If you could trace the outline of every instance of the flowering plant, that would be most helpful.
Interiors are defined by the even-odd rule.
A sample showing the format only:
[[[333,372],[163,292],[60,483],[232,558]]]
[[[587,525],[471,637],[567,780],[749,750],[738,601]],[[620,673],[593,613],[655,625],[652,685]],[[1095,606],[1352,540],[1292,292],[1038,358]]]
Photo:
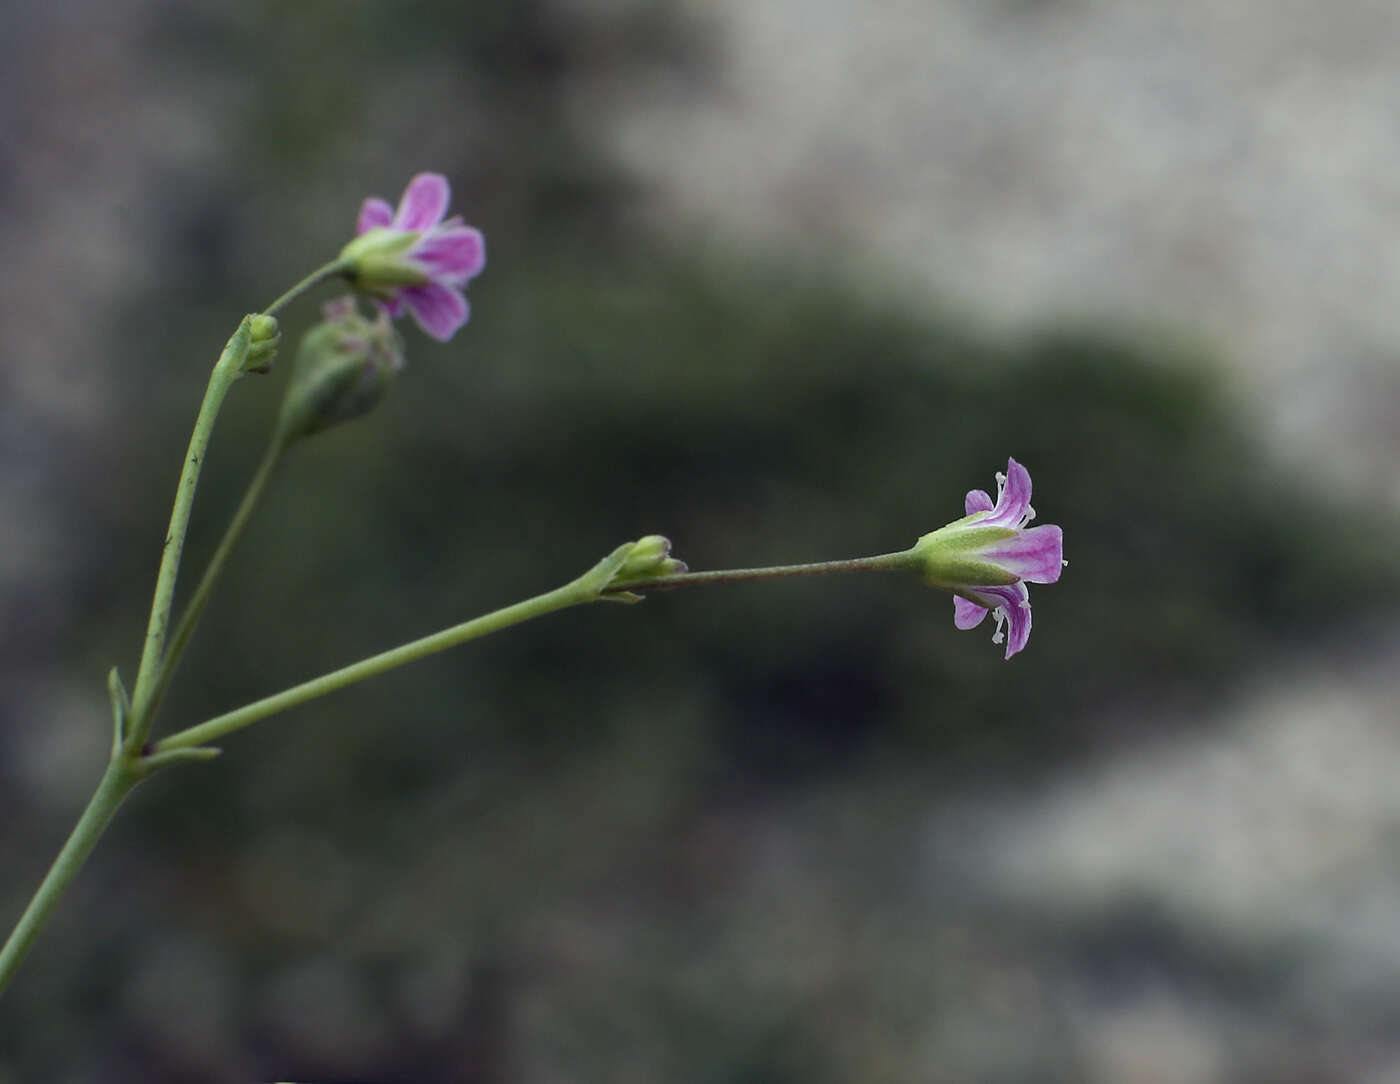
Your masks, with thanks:
[[[397,209],[375,197],[363,202],[353,238],[339,255],[237,326],[214,365],[182,464],[134,686],[129,694],[116,668],[108,674],[113,736],[109,761],[88,806],[0,952],[0,991],[4,990],[119,806],[137,785],[165,767],[213,759],[220,751],[212,743],[272,715],[436,652],[565,608],[598,601],[639,602],[652,590],[858,571],[914,572],[955,594],[955,624],[970,629],[992,612],[1008,629],[1006,658],[1025,648],[1031,626],[1027,583],[1055,583],[1063,563],[1061,531],[1053,525],[1029,528],[1031,483],[1025,467],[1010,459],[995,502],[980,489],[966,495],[966,517],[924,536],[911,549],[870,557],[781,566],[693,572],[671,554],[670,541],[657,534],[621,544],[570,583],[375,655],[156,739],[151,732],[168,685],[220,577],[271,476],[292,447],[326,428],[363,417],[383,400],[403,368],[403,343],[391,322],[408,313],[431,338],[446,342],[467,322],[470,310],[463,290],[486,265],[482,233],[448,213],[449,184],[440,174],[422,173],[410,180]],[[178,620],[172,622],[176,584],[202,464],[223,402],[242,377],[272,369],[281,337],[276,314],[320,284],[342,278],[378,310],[367,318],[351,295],[327,303],[323,321],[307,332],[297,350],[282,406],[261,462]]]

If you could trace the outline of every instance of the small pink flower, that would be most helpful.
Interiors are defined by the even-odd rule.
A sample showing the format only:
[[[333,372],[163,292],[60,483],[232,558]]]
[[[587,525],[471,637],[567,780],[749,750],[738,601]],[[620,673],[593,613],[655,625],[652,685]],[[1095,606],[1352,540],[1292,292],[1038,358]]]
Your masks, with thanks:
[[[357,222],[357,236],[341,253],[350,280],[357,288],[374,296],[396,319],[407,309],[427,335],[445,342],[468,320],[470,309],[462,288],[485,267],[485,244],[480,230],[464,225],[458,216],[444,220],[450,200],[450,188],[445,176],[421,172],[408,183],[396,212],[386,201],[374,197],[364,200]]]
[[[914,549],[922,559],[926,582],[954,591],[954,622],[958,629],[971,629],[982,623],[990,611],[996,618],[994,642],[1001,643],[1006,625],[1006,659],[1025,648],[1031,629],[1031,610],[1026,583],[1055,583],[1064,565],[1061,528],[1052,524],[1026,528],[1035,514],[1030,504],[1031,480],[1026,469],[1009,457],[1006,475],[998,474],[998,496],[996,502],[983,490],[971,490],[965,498],[965,517],[921,538]]]

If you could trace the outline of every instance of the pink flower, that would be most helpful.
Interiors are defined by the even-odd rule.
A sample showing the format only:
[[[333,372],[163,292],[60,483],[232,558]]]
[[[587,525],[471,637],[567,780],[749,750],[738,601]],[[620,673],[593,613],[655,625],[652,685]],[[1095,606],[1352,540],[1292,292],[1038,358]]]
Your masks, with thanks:
[[[406,308],[428,335],[445,342],[468,320],[470,309],[462,288],[485,267],[485,244],[480,230],[464,225],[458,216],[444,220],[450,200],[450,188],[445,176],[421,172],[408,183],[396,212],[385,200],[372,197],[364,201],[357,222],[357,237],[341,251],[347,275],[358,289],[375,297],[394,318],[402,315]]]
[[[1050,525],[1026,528],[1035,513],[1030,504],[1031,480],[1026,469],[1009,457],[1006,475],[997,474],[998,494],[996,502],[983,490],[970,490],[965,499],[965,517],[921,538],[915,547],[927,582],[954,591],[954,623],[959,630],[978,627],[990,611],[995,616],[996,630],[992,641],[1001,643],[1006,625],[1006,659],[1025,648],[1031,629],[1031,610],[1026,583],[1056,583],[1064,566],[1061,527]]]

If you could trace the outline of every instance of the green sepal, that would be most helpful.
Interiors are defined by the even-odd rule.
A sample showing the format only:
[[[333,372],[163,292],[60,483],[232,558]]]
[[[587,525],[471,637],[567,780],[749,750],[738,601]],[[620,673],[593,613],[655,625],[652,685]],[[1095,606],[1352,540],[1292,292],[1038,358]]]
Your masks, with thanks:
[[[664,536],[650,535],[620,546],[582,578],[580,582],[598,583],[594,595],[603,600],[633,604],[644,600],[644,596],[625,589],[631,584],[643,587],[650,580],[687,571],[687,566],[682,562],[669,556],[671,544]]]
[[[120,752],[125,742],[126,730],[126,723],[131,711],[130,699],[119,674],[118,668],[114,666],[109,672],[107,683],[113,716],[113,740],[112,751],[114,756]]]
[[[594,600],[614,601],[628,603],[642,601],[642,597],[631,592],[613,592],[609,590],[637,549],[638,543],[628,542],[618,547],[577,580],[574,584],[590,594]]]
[[[636,543],[629,542],[621,545],[601,560],[576,581],[576,585],[597,596],[601,596],[617,577],[619,570],[621,570],[636,547]]]
[[[600,596],[600,601],[618,602],[628,604],[633,604],[641,602],[645,600],[645,596],[632,591],[622,590],[611,591]]]
[[[964,586],[1003,586],[1018,582],[1019,577],[1001,566],[982,557],[982,552],[992,544],[1015,536],[1018,532],[1012,528],[994,526],[976,527],[977,513],[921,537],[911,551],[917,559],[919,570],[927,583],[933,586],[954,589]]]
[[[357,289],[374,295],[387,297],[400,287],[427,284],[429,276],[419,267],[401,258],[421,238],[419,232],[397,230],[390,227],[373,227],[354,239],[341,250],[340,261],[347,267],[346,276]]]
[[[226,343],[215,366],[215,373],[223,372],[227,375],[231,383],[244,373],[251,346],[251,324],[255,314],[249,314],[243,318]]]
[[[207,762],[221,755],[222,749],[208,746],[195,746],[187,748],[181,748],[142,755],[136,762],[137,770],[142,778],[148,777],[155,772],[163,768],[184,763],[200,763]]]

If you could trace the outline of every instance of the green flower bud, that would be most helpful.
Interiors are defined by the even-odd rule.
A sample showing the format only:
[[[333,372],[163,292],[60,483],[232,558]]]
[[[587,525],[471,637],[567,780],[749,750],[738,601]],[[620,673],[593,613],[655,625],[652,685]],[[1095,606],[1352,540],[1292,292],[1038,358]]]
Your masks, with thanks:
[[[359,313],[353,299],[347,296],[325,305],[326,320],[306,333],[298,352],[278,423],[285,440],[294,440],[366,414],[383,398],[403,365],[402,344],[383,310],[371,321]]]
[[[684,562],[670,557],[671,543],[665,536],[651,535],[638,540],[615,576],[614,581],[618,583],[633,580],[646,579],[686,572],[689,568]]]
[[[250,343],[248,352],[242,367],[242,371],[266,374],[272,367],[280,340],[280,331],[277,318],[263,314],[259,314],[251,317],[249,321]]]

